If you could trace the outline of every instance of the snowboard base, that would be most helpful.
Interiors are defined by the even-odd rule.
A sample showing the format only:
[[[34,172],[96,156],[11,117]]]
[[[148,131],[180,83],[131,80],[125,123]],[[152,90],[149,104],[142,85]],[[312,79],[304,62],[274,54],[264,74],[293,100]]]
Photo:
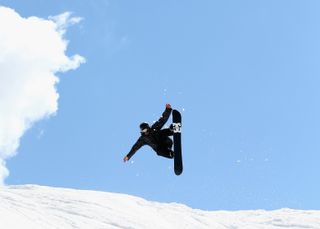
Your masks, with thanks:
[[[181,146],[181,122],[182,120],[180,112],[176,110],[174,110],[172,111],[173,123],[173,129],[174,135],[173,133],[174,152],[174,171],[176,175],[180,175],[183,171],[182,153]]]

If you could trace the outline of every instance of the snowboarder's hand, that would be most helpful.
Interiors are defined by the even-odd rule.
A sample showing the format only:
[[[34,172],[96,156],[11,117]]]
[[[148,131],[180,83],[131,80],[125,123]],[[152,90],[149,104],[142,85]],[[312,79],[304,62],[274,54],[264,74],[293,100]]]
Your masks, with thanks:
[[[129,160],[128,156],[125,156],[123,160],[125,162],[127,162]]]
[[[171,109],[171,105],[170,104],[166,104],[166,109]]]

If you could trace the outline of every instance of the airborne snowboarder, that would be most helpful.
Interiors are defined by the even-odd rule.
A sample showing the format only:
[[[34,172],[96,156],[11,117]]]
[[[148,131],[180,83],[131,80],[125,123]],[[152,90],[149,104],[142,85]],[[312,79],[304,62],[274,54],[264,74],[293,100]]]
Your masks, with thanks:
[[[127,162],[141,147],[145,145],[149,145],[157,154],[157,155],[172,159],[174,156],[174,151],[172,150],[173,140],[168,136],[172,136],[174,134],[172,124],[169,128],[161,129],[167,121],[170,116],[172,109],[170,104],[166,104],[165,110],[162,114],[158,121],[151,126],[150,127],[148,123],[144,122],[140,124],[140,131],[141,135],[136,142],[132,147],[130,151],[124,158],[124,162]]]

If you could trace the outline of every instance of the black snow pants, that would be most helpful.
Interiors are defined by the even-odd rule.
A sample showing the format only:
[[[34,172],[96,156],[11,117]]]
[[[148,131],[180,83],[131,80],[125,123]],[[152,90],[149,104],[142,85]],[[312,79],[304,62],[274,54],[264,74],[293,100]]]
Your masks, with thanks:
[[[159,136],[159,144],[157,152],[157,155],[162,156],[168,158],[173,158],[174,154],[172,148],[173,142],[171,138],[168,136],[172,136],[173,135],[173,131],[171,129],[167,128],[159,131],[158,138]]]

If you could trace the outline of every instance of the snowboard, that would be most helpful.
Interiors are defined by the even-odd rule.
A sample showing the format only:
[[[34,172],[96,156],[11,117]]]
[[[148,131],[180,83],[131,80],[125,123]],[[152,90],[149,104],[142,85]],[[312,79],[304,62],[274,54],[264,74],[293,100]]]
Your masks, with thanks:
[[[173,132],[174,154],[174,171],[176,175],[180,175],[182,173],[183,169],[182,155],[181,148],[181,126],[182,120],[180,112],[176,110],[173,110],[172,112]]]

